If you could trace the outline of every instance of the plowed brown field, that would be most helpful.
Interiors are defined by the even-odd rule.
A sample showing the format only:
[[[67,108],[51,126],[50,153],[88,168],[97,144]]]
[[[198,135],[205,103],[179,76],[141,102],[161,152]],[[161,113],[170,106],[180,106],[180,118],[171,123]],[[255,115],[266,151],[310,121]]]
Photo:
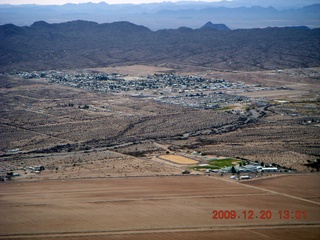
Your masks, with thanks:
[[[320,226],[319,175],[299,175],[285,177],[289,180],[284,182],[282,189],[286,189],[288,184],[297,182],[312,183],[304,195],[300,195],[300,189],[294,188],[289,192],[281,193],[281,188],[277,186],[283,182],[283,178],[266,179],[268,185],[260,186],[263,181],[251,181],[249,186],[236,182],[232,182],[226,177],[185,176],[175,177],[146,177],[56,181],[24,182],[0,184],[0,214],[2,218],[0,224],[0,239],[154,239],[213,239],[217,238],[230,239],[261,239],[317,239],[320,235]],[[232,210],[236,211],[237,215],[236,219],[212,219],[213,210],[223,211]],[[297,210],[306,211],[306,218],[297,219],[294,215],[288,219],[280,219],[279,210],[288,210],[292,212]],[[266,219],[261,219],[261,211],[269,211],[273,214]],[[245,218],[243,211],[254,211],[253,219]]]

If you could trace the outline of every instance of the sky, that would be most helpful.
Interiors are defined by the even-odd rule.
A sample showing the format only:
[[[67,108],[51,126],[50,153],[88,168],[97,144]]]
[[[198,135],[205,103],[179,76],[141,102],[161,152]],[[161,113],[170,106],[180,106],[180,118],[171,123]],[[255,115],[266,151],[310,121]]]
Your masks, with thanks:
[[[172,2],[183,1],[181,0],[0,0],[0,4],[31,4],[52,5],[60,5],[68,3],[85,3],[90,2],[94,3],[105,2],[109,4],[121,4],[125,3],[138,4],[144,3],[161,2],[165,1]],[[211,2],[215,2],[220,1],[222,0],[182,0],[185,1],[194,1]]]

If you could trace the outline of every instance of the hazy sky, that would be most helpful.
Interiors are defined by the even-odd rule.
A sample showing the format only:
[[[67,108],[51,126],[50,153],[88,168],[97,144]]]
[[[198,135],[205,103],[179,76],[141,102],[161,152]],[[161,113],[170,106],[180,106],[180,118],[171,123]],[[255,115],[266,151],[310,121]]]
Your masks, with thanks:
[[[161,2],[166,1],[171,2],[175,2],[180,1],[182,0],[0,0],[0,4],[34,4],[49,5],[53,4],[54,5],[61,5],[67,3],[85,3],[90,2],[94,3],[105,2],[109,4],[118,4],[127,3],[138,4],[142,3]],[[207,2],[213,2],[222,1],[220,0],[201,0],[200,1]],[[200,0],[184,0],[185,1],[198,1]]]

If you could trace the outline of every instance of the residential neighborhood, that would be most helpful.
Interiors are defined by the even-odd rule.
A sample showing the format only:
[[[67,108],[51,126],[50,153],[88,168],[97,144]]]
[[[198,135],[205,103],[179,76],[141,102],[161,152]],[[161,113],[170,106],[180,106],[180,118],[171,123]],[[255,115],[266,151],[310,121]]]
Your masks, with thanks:
[[[224,79],[211,78],[209,79],[194,75],[181,76],[176,74],[168,73],[148,75],[135,78],[130,78],[126,75],[115,73],[76,73],[53,71],[45,72],[17,72],[14,75],[27,79],[41,78],[53,83],[66,85],[72,87],[102,92],[108,92],[142,98],[148,98],[160,102],[189,107],[193,108],[212,109],[218,109],[230,105],[252,105],[267,106],[268,104],[264,98],[253,99],[245,96],[243,93],[255,91],[271,91],[277,89],[273,87],[264,87],[259,84],[255,84],[249,85],[242,82],[234,82]],[[241,111],[236,112],[241,114]]]

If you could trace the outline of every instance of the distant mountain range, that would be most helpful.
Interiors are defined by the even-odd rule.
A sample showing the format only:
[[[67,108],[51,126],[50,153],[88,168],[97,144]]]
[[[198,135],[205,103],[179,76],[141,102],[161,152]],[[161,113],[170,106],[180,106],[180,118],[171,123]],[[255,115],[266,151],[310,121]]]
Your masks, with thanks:
[[[129,21],[139,25],[143,25],[153,30],[177,28],[183,26],[193,28],[199,28],[204,22],[211,21],[215,23],[223,23],[227,25],[232,29],[243,28],[261,28],[271,26],[276,26],[280,27],[287,26],[298,26],[303,25],[312,28],[316,28],[320,27],[320,4],[319,0],[281,0],[236,0],[238,1],[204,2],[179,2],[175,3],[169,2],[133,5],[127,4],[116,4],[110,5],[103,2],[95,4],[94,3],[57,5],[0,5],[0,24],[6,24],[11,23],[20,26],[28,26],[37,21],[41,20],[51,23],[58,23],[75,20],[81,20],[94,21],[99,23],[103,23],[119,21]]]
[[[153,31],[146,27],[125,21],[101,24],[94,22],[79,20],[56,24],[50,24],[44,21],[37,21],[29,27],[20,27],[12,24],[0,25],[0,71],[29,70],[68,69],[90,67],[101,67],[117,65],[144,64],[149,64],[168,67],[183,68],[190,66],[204,67],[213,69],[234,70],[244,70],[273,69],[320,66],[320,29],[310,29],[304,26],[298,27],[229,30],[225,24],[216,24],[209,22],[197,29],[182,27],[175,29],[166,29]]]

